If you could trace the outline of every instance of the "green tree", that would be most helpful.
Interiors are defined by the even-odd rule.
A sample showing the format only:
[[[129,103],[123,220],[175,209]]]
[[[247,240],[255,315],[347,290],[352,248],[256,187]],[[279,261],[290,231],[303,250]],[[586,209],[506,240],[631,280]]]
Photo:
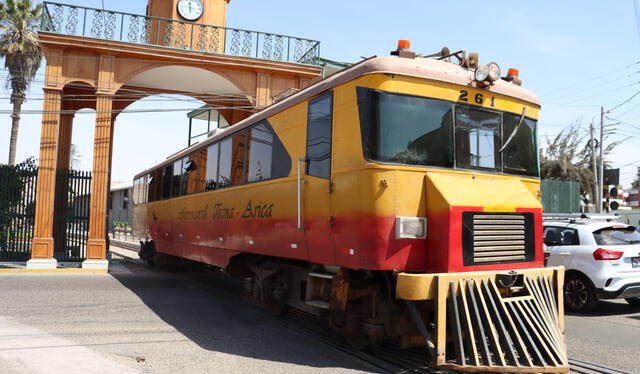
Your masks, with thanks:
[[[0,55],[4,58],[5,68],[9,71],[6,87],[11,89],[11,102],[13,106],[12,121],[8,162],[9,166],[15,164],[16,147],[18,134],[21,107],[25,100],[26,93],[41,63],[42,57],[42,51],[36,29],[41,17],[43,8],[42,4],[33,5],[31,0],[6,0],[0,3]]]
[[[592,160],[592,151],[587,140],[588,134],[582,129],[577,121],[563,130],[553,138],[546,138],[546,147],[541,148],[540,153],[540,170],[542,179],[576,181],[580,183],[581,191],[581,196],[584,201],[588,201],[587,195],[591,197],[595,196],[594,185],[596,178],[593,173]],[[606,158],[620,143],[618,140],[613,142],[604,142],[608,145],[603,149],[604,164],[605,168],[610,165]],[[599,149],[596,147],[596,159],[599,164]]]

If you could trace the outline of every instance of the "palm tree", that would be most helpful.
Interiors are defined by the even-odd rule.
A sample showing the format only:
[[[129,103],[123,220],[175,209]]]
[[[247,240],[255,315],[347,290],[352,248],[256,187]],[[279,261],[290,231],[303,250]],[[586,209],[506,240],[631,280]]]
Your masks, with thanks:
[[[11,102],[13,106],[12,123],[8,163],[10,166],[15,164],[16,145],[17,141],[21,107],[25,99],[25,95],[41,63],[42,57],[42,51],[37,34],[35,30],[41,17],[43,8],[42,4],[33,6],[31,0],[8,0],[0,3],[0,54],[5,60],[5,67],[8,71],[7,88],[11,88]]]

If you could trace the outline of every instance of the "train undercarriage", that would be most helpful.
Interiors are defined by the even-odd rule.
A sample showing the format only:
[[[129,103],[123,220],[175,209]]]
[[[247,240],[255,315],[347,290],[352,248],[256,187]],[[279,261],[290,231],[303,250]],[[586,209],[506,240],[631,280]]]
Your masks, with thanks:
[[[288,306],[303,310],[325,320],[353,346],[360,349],[378,345],[387,340],[392,340],[404,348],[426,346],[431,357],[425,357],[426,361],[437,368],[467,371],[533,372],[568,372],[568,361],[563,331],[562,292],[558,292],[563,282],[563,268],[526,269],[515,272],[480,272],[433,274],[415,274],[384,271],[355,270],[250,254],[242,254],[232,258],[228,267],[219,270],[243,282],[246,296],[275,314],[279,314]],[[152,242],[142,244],[140,257],[152,264],[175,270],[188,260],[156,252]]]

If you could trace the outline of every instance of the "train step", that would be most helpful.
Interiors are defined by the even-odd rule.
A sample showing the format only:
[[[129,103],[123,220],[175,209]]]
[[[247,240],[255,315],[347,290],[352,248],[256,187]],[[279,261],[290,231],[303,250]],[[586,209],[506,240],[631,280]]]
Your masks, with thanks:
[[[330,305],[330,303],[326,301],[320,300],[308,300],[304,302],[307,303],[305,304],[319,308],[328,310]]]
[[[336,274],[330,273],[325,273],[313,272],[309,272],[309,277],[312,277],[325,279],[332,280],[335,275]]]
[[[329,298],[330,298],[332,282],[335,274],[322,272],[310,272],[309,271],[307,281],[305,303],[308,305],[328,310],[330,306]]]

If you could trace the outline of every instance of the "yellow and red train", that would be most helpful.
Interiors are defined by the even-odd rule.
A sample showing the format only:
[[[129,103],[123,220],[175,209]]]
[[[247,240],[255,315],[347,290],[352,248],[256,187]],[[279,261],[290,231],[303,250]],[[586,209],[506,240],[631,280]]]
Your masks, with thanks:
[[[497,64],[477,65],[477,55],[443,53],[437,58],[420,58],[406,48],[398,48],[397,57],[370,58],[330,76],[138,174],[134,181],[134,227],[140,236],[152,239],[142,244],[141,257],[153,263],[169,263],[184,259],[210,264],[244,280],[249,295],[276,311],[287,303],[325,317],[354,344],[364,346],[390,338],[404,346],[427,345],[434,367],[464,370],[515,372],[560,372],[568,370],[563,330],[562,268],[544,268],[536,123],[540,108],[536,96],[521,87],[514,68],[503,78]]]

